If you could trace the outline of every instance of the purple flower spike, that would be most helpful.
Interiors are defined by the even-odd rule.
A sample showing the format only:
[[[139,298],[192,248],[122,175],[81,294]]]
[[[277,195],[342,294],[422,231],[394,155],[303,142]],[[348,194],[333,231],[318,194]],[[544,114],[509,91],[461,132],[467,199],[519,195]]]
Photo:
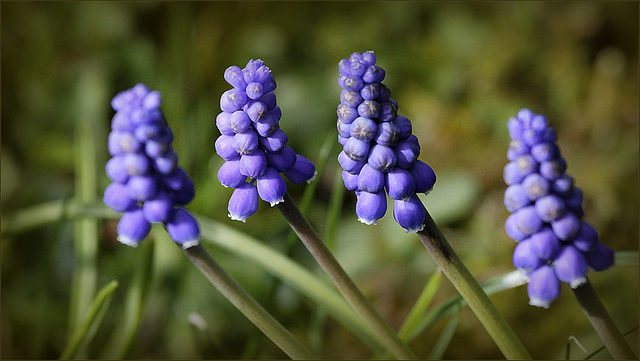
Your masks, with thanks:
[[[591,225],[581,219],[583,215],[583,191],[575,186],[573,177],[565,173],[568,166],[556,143],[557,135],[544,116],[535,114],[527,109],[522,109],[516,116],[508,119],[507,126],[511,140],[507,153],[509,161],[504,168],[504,180],[508,186],[504,195],[504,203],[511,215],[506,219],[505,228],[507,235],[518,243],[514,251],[513,259],[515,267],[530,271],[529,294],[531,305],[547,308],[559,294],[560,281],[567,283],[574,289],[585,283],[587,270],[602,271],[614,265],[614,251],[598,241],[598,233]]]
[[[543,265],[535,271],[530,274],[529,277],[530,278],[527,289],[530,300],[529,304],[536,307],[549,308],[550,303],[558,297],[560,293],[560,281],[558,280],[552,267],[547,265]]]
[[[412,133],[412,124],[408,118],[398,114],[398,103],[390,97],[390,90],[382,83],[386,74],[384,70],[375,64],[377,56],[371,51],[363,53],[354,53],[347,59],[342,59],[338,65],[339,74],[338,83],[343,89],[340,94],[340,103],[337,108],[338,142],[344,147],[337,158],[343,170],[343,180],[346,188],[355,191],[358,196],[355,212],[364,224],[375,224],[376,220],[383,216],[382,206],[367,211],[362,204],[371,204],[374,193],[378,204],[386,204],[385,191],[394,202],[394,219],[408,232],[416,232],[422,229],[426,210],[415,193],[428,193],[434,186],[436,178],[432,168],[425,163],[417,159],[420,154],[419,140]]]
[[[220,100],[221,113],[216,117],[216,124],[221,134],[215,142],[216,151],[225,161],[218,171],[218,179],[223,186],[235,188],[228,206],[230,219],[244,221],[257,211],[259,198],[273,206],[283,201],[287,190],[283,175],[293,183],[298,184],[315,180],[316,170],[312,162],[296,153],[292,148],[287,145],[288,137],[279,124],[282,114],[281,108],[277,105],[275,92],[276,83],[271,71],[262,60],[251,59],[244,68],[232,65],[224,72],[224,78],[233,88],[223,93]],[[345,99],[357,99],[360,95],[344,93]],[[345,119],[353,115],[344,115]],[[354,117],[348,121],[353,122]]]
[[[113,98],[112,105],[116,113],[113,117],[112,128],[108,141],[109,153],[114,156],[107,162],[105,169],[109,178],[113,181],[105,190],[103,200],[106,205],[118,212],[124,212],[118,224],[118,241],[128,245],[135,246],[146,237],[150,230],[151,223],[161,223],[167,227],[178,206],[187,205],[195,195],[193,183],[184,170],[178,166],[178,158],[171,146],[173,135],[160,109],[162,98],[158,91],[150,91],[144,84],[139,84],[130,89],[122,92]],[[231,146],[231,142],[226,139],[215,146],[218,151],[227,155],[237,157],[237,153]],[[177,233],[169,231],[170,236],[175,243],[183,244],[185,240]],[[228,127],[227,120],[222,118],[217,121],[219,127],[226,132]],[[196,230],[198,226],[187,211],[181,208],[180,212],[189,215]]]

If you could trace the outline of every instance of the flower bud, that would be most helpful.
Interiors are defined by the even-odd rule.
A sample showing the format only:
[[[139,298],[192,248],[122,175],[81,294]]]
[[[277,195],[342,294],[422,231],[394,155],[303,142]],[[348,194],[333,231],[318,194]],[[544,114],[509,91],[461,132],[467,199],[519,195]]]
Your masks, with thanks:
[[[426,214],[426,209],[418,197],[414,194],[406,200],[394,200],[394,218],[399,225],[405,229],[407,233],[413,233],[421,231],[424,229],[424,221]]]
[[[143,213],[146,220],[151,223],[162,223],[166,222],[173,208],[173,203],[170,198],[166,193],[162,192],[157,192],[157,194],[152,198],[145,201],[142,207]]]
[[[175,243],[180,244],[183,249],[186,249],[198,245],[200,237],[200,230],[196,220],[188,211],[183,208],[175,208],[171,213],[171,215],[166,224],[167,231],[170,237]]]
[[[282,172],[292,183],[299,184],[306,182],[309,183],[315,179],[317,173],[314,164],[303,156],[297,154],[295,163],[292,168],[287,169]]]
[[[277,129],[277,130],[267,137],[261,137],[257,140],[263,148],[267,151],[276,153],[282,150],[287,143],[288,139],[287,135],[281,129]]]
[[[594,248],[590,251],[584,254],[587,263],[590,268],[595,271],[603,271],[609,268],[614,265],[615,261],[615,257],[613,249],[601,243],[597,243]]]
[[[374,169],[381,171],[388,171],[394,168],[396,164],[397,160],[397,156],[392,148],[381,145],[375,144],[372,148],[368,158],[368,162],[370,166]]]
[[[157,188],[156,181],[153,177],[149,176],[132,176],[128,181],[126,185],[128,196],[134,200],[142,202],[152,198],[156,194]]]
[[[376,123],[372,120],[367,118],[357,117],[349,127],[350,131],[350,136],[363,142],[370,142],[375,136],[377,131],[377,127]]]
[[[545,227],[542,229],[530,236],[531,249],[536,256],[541,259],[549,261],[555,259],[559,252],[561,248],[561,243],[560,241],[549,227]]]
[[[579,229],[575,237],[571,242],[573,246],[577,249],[582,252],[588,252],[592,250],[598,243],[598,234],[596,230],[588,223],[584,221],[580,221]]]
[[[126,185],[120,183],[114,182],[109,185],[105,190],[103,200],[106,205],[117,212],[125,212],[134,209],[136,206],[136,201],[129,197]]]
[[[241,155],[235,150],[234,143],[235,135],[221,135],[216,139],[215,144],[216,153],[225,160],[228,160],[237,158]]]
[[[118,223],[117,230],[118,235],[117,240],[121,243],[134,247],[135,247],[150,233],[150,223],[145,218],[141,208],[136,208],[136,209],[125,212],[120,219]]]
[[[374,169],[368,164],[364,164],[364,165],[357,176],[357,189],[371,193],[377,193],[383,191],[385,183],[385,173],[378,171]]]
[[[512,261],[514,266],[523,273],[527,275],[536,270],[544,264],[543,260],[538,257],[535,253],[532,246],[533,246],[531,239],[526,239],[519,242],[516,246],[514,250],[513,257]]]
[[[545,309],[549,308],[550,303],[558,297],[560,293],[560,282],[556,277],[554,269],[547,265],[543,265],[529,275],[529,281],[527,289],[530,300],[529,304],[533,306],[545,308]]]
[[[225,70],[224,75],[224,79],[231,85],[236,88],[240,89],[244,89],[248,86],[244,79],[244,76],[241,69],[237,66],[230,66]]]
[[[347,140],[347,141],[343,149],[344,153],[352,159],[356,161],[362,160],[366,159],[367,155],[369,154],[370,146],[369,142],[362,141],[356,138],[352,137]]]
[[[284,196],[287,190],[286,185],[281,175],[273,167],[268,167],[264,174],[257,179],[257,190],[260,198],[265,201],[270,203],[272,207],[277,204],[284,201]]]
[[[234,150],[239,154],[244,155],[253,153],[257,149],[259,144],[258,138],[258,134],[254,129],[250,129],[245,132],[236,134],[233,137],[232,145]],[[222,156],[219,152],[218,154]]]
[[[249,117],[244,111],[238,110],[231,114],[228,118],[227,123],[228,121],[228,126],[232,129],[234,133],[244,133],[250,128],[252,120]]]
[[[262,176],[266,172],[268,164],[264,151],[261,149],[257,149],[256,151],[250,154],[243,154],[240,159],[239,168],[240,173],[248,177],[256,179]]]
[[[523,207],[530,205],[531,202],[524,187],[519,183],[514,183],[509,186],[506,190],[504,194],[504,203],[506,207],[509,212],[514,212]]]
[[[562,217],[565,213],[565,202],[560,198],[552,194],[550,194],[540,198],[536,200],[535,204],[535,208],[538,215],[543,221],[547,222],[551,222]]]
[[[562,240],[567,241],[573,238],[577,233],[580,227],[580,223],[578,218],[571,212],[567,212],[564,216],[551,222],[551,226],[554,232],[558,238]]]
[[[410,167],[416,160],[420,153],[420,147],[414,142],[409,140],[412,138],[408,138],[408,139],[398,142],[396,146],[392,148],[396,154],[396,167],[406,168]]]
[[[282,172],[286,170],[291,168],[295,164],[296,158],[296,154],[290,146],[285,145],[282,150],[278,152],[274,152],[266,151],[265,154],[268,164],[279,172]]]
[[[358,216],[358,220],[363,223],[369,225],[375,225],[378,219],[382,218],[386,212],[387,206],[386,196],[384,191],[373,193],[362,191],[357,198],[356,207],[356,215]]]
[[[408,200],[411,196],[415,195],[415,183],[412,175],[405,169],[397,167],[386,172],[386,181],[385,185],[390,198],[396,200]]]
[[[559,280],[569,284],[572,289],[574,289],[587,282],[586,276],[587,270],[587,264],[585,259],[581,252],[571,245],[566,245],[561,250],[554,262],[554,269]]]
[[[236,188],[246,181],[247,177],[240,172],[240,159],[238,158],[236,159],[227,161],[222,164],[218,171],[217,175],[220,182],[224,187],[229,187]]]
[[[258,193],[257,188],[255,185],[248,183],[244,183],[234,190],[230,198],[228,206],[229,216],[232,220],[237,220],[245,222],[247,218],[257,212],[258,208]]]

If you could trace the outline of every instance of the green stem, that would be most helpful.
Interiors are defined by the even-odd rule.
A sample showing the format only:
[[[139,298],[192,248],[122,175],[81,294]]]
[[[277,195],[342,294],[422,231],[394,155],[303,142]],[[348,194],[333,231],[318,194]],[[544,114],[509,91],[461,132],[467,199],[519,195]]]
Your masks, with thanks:
[[[425,227],[422,231],[418,232],[418,236],[431,255],[443,272],[466,301],[507,359],[531,359],[530,355],[481,287],[454,251],[428,212],[425,218]]]
[[[97,200],[98,179],[97,175],[100,158],[98,150],[98,139],[106,139],[100,126],[103,117],[101,104],[105,96],[104,87],[100,85],[105,83],[100,69],[92,66],[87,66],[81,70],[76,90],[76,96],[78,107],[76,111],[76,131],[74,135],[75,144],[75,197],[82,202],[90,203]],[[94,219],[83,218],[74,222],[74,256],[76,264],[72,277],[69,318],[69,331],[77,328],[80,323],[96,292],[97,276],[96,268],[98,251],[98,222]]]
[[[309,251],[357,313],[369,324],[380,340],[397,359],[416,359],[416,356],[407,345],[402,342],[396,333],[368,301],[330,252],[295,204],[287,192],[284,197],[284,202],[279,203],[278,207],[289,224]]]
[[[227,274],[211,256],[201,244],[182,250],[185,254],[193,263],[222,294],[255,325],[281,349],[292,359],[316,359],[313,355],[290,333],[261,306],[235,281]]]
[[[585,314],[603,343],[614,359],[638,359],[626,341],[602,303],[598,295],[588,279],[587,282],[573,290]]]

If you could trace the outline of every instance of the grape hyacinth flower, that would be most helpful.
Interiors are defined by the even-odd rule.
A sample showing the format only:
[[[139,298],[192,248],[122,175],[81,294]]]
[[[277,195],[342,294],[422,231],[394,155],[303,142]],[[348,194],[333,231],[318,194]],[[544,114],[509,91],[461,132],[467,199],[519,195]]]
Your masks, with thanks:
[[[339,63],[339,75],[338,83],[342,89],[340,96],[341,103],[337,107],[338,142],[344,147],[337,158],[343,170],[342,175],[346,189],[355,191],[357,196],[356,213],[359,221],[368,225],[376,224],[377,220],[383,217],[387,209],[387,195],[394,200],[393,212],[395,221],[408,232],[419,232],[424,228],[425,208],[416,194],[431,192],[436,180],[435,173],[429,165],[417,159],[420,154],[420,147],[417,137],[412,134],[412,124],[408,118],[398,114],[398,103],[390,97],[390,90],[382,83],[386,73],[382,68],[376,65],[376,56],[372,50],[362,53],[355,52],[347,59],[342,59]]]
[[[223,186],[234,188],[228,207],[230,219],[244,221],[257,211],[259,198],[273,206],[283,201],[287,188],[281,173],[294,184],[309,183],[315,179],[316,173],[314,164],[303,156],[297,154],[287,145],[288,137],[279,126],[282,113],[276,102],[274,91],[276,87],[275,79],[270,70],[262,60],[251,59],[243,70],[237,66],[231,66],[224,72],[224,79],[233,87],[221,95],[220,104],[222,112],[216,117],[216,124],[221,134],[215,142],[216,153],[226,161],[218,170],[218,179]]]
[[[103,199],[105,204],[114,210],[123,214],[118,224],[118,241],[134,247],[148,235],[152,223],[159,223],[164,225],[171,239],[185,249],[199,244],[200,229],[195,219],[183,206],[191,201],[195,194],[193,183],[184,170],[178,166],[178,158],[171,146],[173,135],[160,108],[161,104],[161,94],[157,91],[150,91],[145,84],[137,84],[132,88],[117,94],[112,100],[111,104],[116,113],[113,117],[108,142],[108,151],[112,157],[106,164],[106,175],[113,181],[105,190]]]
[[[554,129],[548,125],[546,117],[523,108],[507,124],[511,140],[507,154],[509,162],[504,168],[504,180],[508,187],[504,194],[504,204],[511,214],[504,223],[507,235],[517,242],[513,256],[513,265],[529,277],[528,292],[531,305],[545,308],[560,295],[560,281],[568,283],[573,290],[586,283],[587,270],[602,271],[614,265],[614,250],[599,242],[597,230],[582,219],[584,212],[582,207],[583,191],[574,184],[574,179],[566,173],[567,165],[556,143],[557,135]]]

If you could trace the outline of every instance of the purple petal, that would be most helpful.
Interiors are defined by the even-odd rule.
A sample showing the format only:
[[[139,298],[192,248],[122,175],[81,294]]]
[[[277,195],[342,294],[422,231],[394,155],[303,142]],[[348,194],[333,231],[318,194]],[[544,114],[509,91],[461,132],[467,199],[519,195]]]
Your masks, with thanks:
[[[258,193],[257,188],[255,185],[248,183],[243,183],[240,187],[236,188],[230,198],[228,206],[229,216],[232,220],[237,220],[245,222],[247,218],[257,212],[258,208]]]
[[[170,216],[165,225],[167,232],[172,240],[184,249],[190,248],[199,244],[200,234],[200,230],[197,222],[193,216],[188,211],[183,208],[177,208],[172,211]]]
[[[563,247],[554,262],[554,267],[556,275],[559,280],[569,284],[573,290],[586,282],[587,264],[586,260],[582,253],[574,247],[568,244],[567,246]]]
[[[358,196],[356,204],[356,214],[360,222],[369,225],[375,225],[378,219],[382,218],[386,212],[387,208],[387,202],[385,192],[369,193],[371,192],[362,191]]]
[[[263,201],[269,202],[272,207],[277,204],[284,201],[284,196],[287,191],[287,187],[282,177],[277,170],[269,166],[264,174],[258,178],[256,183],[259,196]]]
[[[394,218],[399,225],[405,229],[407,233],[412,232],[420,232],[424,227],[424,221],[426,214],[426,210],[419,198],[414,194],[407,200],[394,200]]]
[[[306,182],[309,183],[315,179],[317,173],[314,164],[310,161],[304,157],[300,155],[296,155],[296,160],[294,164],[291,168],[284,170],[283,173],[292,183],[299,184]]]
[[[149,234],[151,226],[144,216],[141,208],[136,209],[124,213],[118,223],[117,230],[118,235],[117,240],[121,243],[134,247]]]
[[[385,183],[385,173],[375,170],[368,164],[364,164],[357,177],[357,189],[371,193],[377,193],[383,191]]]
[[[550,303],[558,297],[560,293],[560,283],[556,276],[553,268],[547,265],[543,265],[529,275],[529,281],[527,289],[530,300],[529,304],[533,306],[545,308],[545,309],[549,308]]]

